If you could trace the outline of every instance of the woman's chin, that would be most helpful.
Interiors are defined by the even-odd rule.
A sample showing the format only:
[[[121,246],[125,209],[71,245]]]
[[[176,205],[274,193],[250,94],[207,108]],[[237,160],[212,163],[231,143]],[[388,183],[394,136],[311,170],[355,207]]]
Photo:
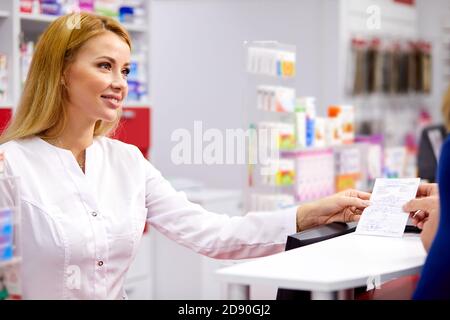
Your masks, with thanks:
[[[100,119],[101,120],[108,123],[114,122],[118,118],[119,114],[119,110],[108,110],[110,111],[104,113]]]

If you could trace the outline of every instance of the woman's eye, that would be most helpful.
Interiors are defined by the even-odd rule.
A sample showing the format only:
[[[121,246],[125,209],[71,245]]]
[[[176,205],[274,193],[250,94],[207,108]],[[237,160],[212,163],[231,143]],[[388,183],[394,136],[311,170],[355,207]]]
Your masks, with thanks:
[[[128,68],[124,68],[126,69],[123,69],[122,73],[125,77],[129,75],[130,71],[130,69]]]
[[[109,70],[111,69],[111,64],[107,62],[103,62],[105,63],[100,63],[98,66],[98,67]]]

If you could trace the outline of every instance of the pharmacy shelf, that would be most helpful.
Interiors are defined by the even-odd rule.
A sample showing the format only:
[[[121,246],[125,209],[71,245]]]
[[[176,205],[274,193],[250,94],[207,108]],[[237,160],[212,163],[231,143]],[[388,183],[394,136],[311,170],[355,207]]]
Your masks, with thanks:
[[[29,25],[32,30],[34,26],[38,25],[42,25],[44,26],[53,21],[57,19],[60,16],[52,15],[38,14],[34,14],[20,13],[19,17],[20,17],[21,21],[23,21]],[[142,25],[127,23],[122,23],[123,26],[130,32],[146,32],[148,31],[148,27],[146,25]]]
[[[7,55],[8,59],[8,97],[12,102],[12,106],[16,107],[22,93],[21,76],[22,63],[20,49],[21,41],[28,42],[36,42],[39,37],[49,24],[59,18],[59,15],[39,14],[19,12],[20,6],[20,0],[0,0],[0,33],[2,36],[2,41],[0,41],[0,52]],[[142,1],[142,7],[145,11],[146,17],[140,21],[129,21],[122,23],[123,27],[129,32],[132,38],[135,50],[132,54],[138,54],[145,58],[136,57],[137,62],[143,64],[139,66],[140,68],[140,77],[145,78],[146,92],[150,92],[150,65],[149,58],[151,49],[150,46],[150,25],[149,21],[150,15],[150,2]],[[152,105],[147,102],[125,104],[134,107],[139,106],[148,107]],[[10,104],[1,103],[2,107],[10,107]]]
[[[10,266],[15,265],[21,262],[22,260],[22,258],[20,257],[15,257],[10,260],[0,262],[0,269],[3,268]]]
[[[7,101],[5,102],[0,102],[0,109],[3,109],[12,108],[12,103]]]
[[[2,18],[6,18],[10,16],[9,12],[2,10],[0,10],[0,19]]]
[[[135,33],[143,32],[147,32],[148,30],[146,25],[142,25],[126,23],[120,23],[130,32],[137,32]]]
[[[49,23],[57,19],[59,17],[58,16],[39,14],[32,14],[20,13],[20,15],[19,16],[21,20],[32,21],[36,22]]]
[[[283,156],[296,154],[302,152],[317,152],[333,150],[332,149],[337,146],[324,146],[322,147],[306,147],[302,148],[286,149],[280,149],[279,151],[281,156],[282,155]],[[339,145],[339,147],[342,146],[346,146],[345,144],[343,145]]]

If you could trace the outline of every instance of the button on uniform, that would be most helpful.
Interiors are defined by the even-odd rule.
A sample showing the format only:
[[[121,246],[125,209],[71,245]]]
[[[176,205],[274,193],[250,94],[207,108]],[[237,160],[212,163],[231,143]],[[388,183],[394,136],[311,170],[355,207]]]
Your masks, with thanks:
[[[101,267],[101,265],[102,267],[104,263],[101,259],[100,261],[98,261],[97,265]]]
[[[94,211],[92,213],[91,211],[91,215],[94,217],[97,217],[98,213]]]

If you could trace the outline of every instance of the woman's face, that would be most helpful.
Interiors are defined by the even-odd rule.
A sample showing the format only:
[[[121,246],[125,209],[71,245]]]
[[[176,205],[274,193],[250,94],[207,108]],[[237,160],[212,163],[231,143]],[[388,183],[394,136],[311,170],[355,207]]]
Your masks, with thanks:
[[[115,120],[124,100],[128,94],[127,77],[129,72],[130,58],[130,48],[124,40],[112,32],[106,32],[106,33],[90,39],[81,47],[75,56],[74,60],[65,72],[64,81],[67,88],[69,99],[69,116],[91,123],[101,120],[111,122]]]

